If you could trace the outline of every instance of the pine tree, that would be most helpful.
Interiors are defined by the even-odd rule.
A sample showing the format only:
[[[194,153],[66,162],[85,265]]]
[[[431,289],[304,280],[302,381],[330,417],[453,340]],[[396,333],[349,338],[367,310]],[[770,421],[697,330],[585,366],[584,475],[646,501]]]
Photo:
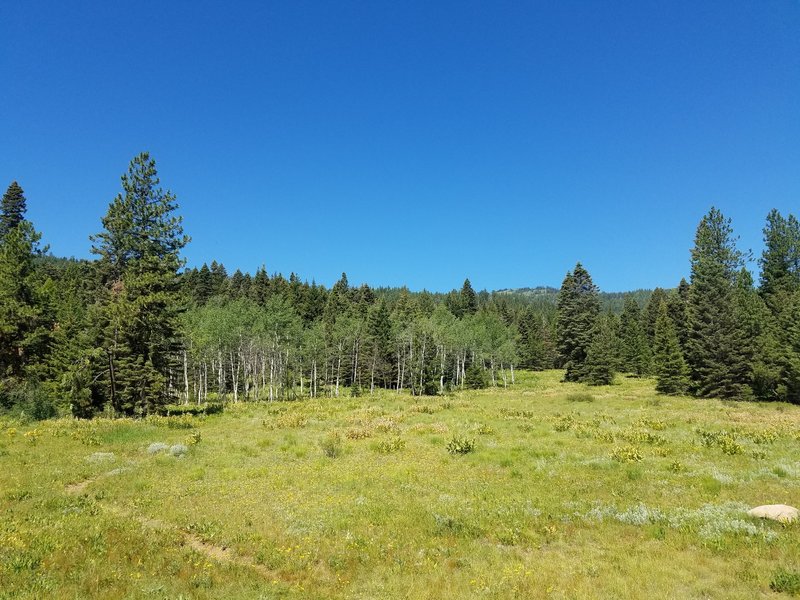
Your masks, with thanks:
[[[666,394],[678,394],[685,393],[689,386],[688,373],[688,368],[684,359],[672,319],[668,316],[667,304],[662,302],[656,323],[654,347],[655,369],[657,379],[656,391]]]
[[[8,233],[18,226],[25,219],[26,207],[26,201],[23,190],[15,180],[9,186],[2,198],[2,202],[0,205],[0,240],[4,240]]]
[[[668,313],[673,323],[682,351],[686,353],[688,334],[688,313],[689,283],[682,277],[675,294],[668,295],[667,306]]]
[[[42,357],[46,349],[49,333],[44,313],[40,284],[36,281],[34,259],[37,252],[40,236],[29,221],[23,219],[8,232],[0,245],[0,378],[11,377],[18,381],[23,378],[28,367]]]
[[[668,298],[666,291],[658,286],[653,291],[642,314],[644,330],[649,348],[652,348],[654,343],[656,322],[659,312],[661,303],[666,302]]]
[[[778,211],[773,209],[767,217],[767,223],[763,231],[765,247],[760,260],[761,267],[760,292],[774,310],[778,308],[782,298],[792,294],[800,287],[800,223],[791,213],[786,219]]]
[[[155,163],[146,152],[133,158],[127,173],[122,178],[122,191],[109,206],[108,214],[102,219],[104,231],[92,237],[92,251],[100,256],[99,263],[105,287],[100,311],[103,327],[99,345],[106,356],[105,396],[116,410],[128,414],[144,414],[171,400],[174,392],[168,385],[170,372],[180,348],[179,319],[183,304],[178,285],[178,270],[184,265],[179,253],[190,239],[184,235],[174,195],[160,189]]]
[[[471,284],[469,279],[465,279],[460,294],[461,314],[456,316],[470,315],[477,313],[478,303],[477,296]]]
[[[624,307],[620,319],[621,364],[623,370],[640,377],[649,373],[651,368],[651,356],[650,349],[642,323],[642,317],[640,308],[634,297],[629,295],[625,300]]]
[[[614,366],[617,360],[615,355],[616,345],[616,338],[614,330],[613,315],[604,315],[596,319],[596,324],[592,334],[592,340],[587,353],[581,381],[594,386],[613,384],[615,370]]]
[[[699,223],[691,256],[691,284],[688,309],[689,329],[687,344],[691,380],[694,392],[700,397],[747,398],[753,396],[750,386],[752,371],[747,356],[748,346],[753,340],[748,340],[738,320],[734,293],[737,275],[743,261],[741,254],[736,248],[730,223],[715,207]]]
[[[593,283],[589,274],[579,262],[573,272],[568,272],[562,284],[557,301],[557,346],[560,364],[565,370],[564,381],[582,381],[585,375],[585,363],[587,354],[592,341],[596,323],[600,310],[600,306],[597,287]]]

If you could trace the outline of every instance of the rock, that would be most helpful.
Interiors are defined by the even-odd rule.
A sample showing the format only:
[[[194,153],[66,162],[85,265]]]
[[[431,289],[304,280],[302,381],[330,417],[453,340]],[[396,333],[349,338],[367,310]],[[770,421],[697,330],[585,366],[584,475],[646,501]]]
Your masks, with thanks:
[[[800,511],[796,508],[786,505],[778,504],[776,505],[765,505],[756,507],[748,511],[748,514],[755,517],[770,519],[784,523],[792,522],[800,518]]]
[[[86,461],[93,464],[97,464],[113,462],[116,460],[115,454],[110,452],[96,452],[86,457]]]
[[[181,444],[175,444],[169,448],[169,453],[176,457],[185,455],[188,451],[188,446]]]
[[[156,454],[163,451],[166,451],[169,447],[166,443],[156,442],[148,445],[147,452],[150,454]]]

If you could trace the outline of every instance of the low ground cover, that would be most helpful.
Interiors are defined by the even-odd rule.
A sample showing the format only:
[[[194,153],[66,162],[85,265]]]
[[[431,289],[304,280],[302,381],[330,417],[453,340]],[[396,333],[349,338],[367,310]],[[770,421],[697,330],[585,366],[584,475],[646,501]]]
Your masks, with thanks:
[[[748,518],[747,508],[770,503],[800,504],[800,407],[656,396],[653,380],[618,377],[615,385],[597,388],[559,383],[561,372],[520,373],[516,386],[420,399],[388,392],[356,398],[230,405],[223,414],[158,416],[142,420],[0,421],[0,598],[326,598],[691,597],[732,598],[775,597],[797,593],[800,568],[800,527]]]

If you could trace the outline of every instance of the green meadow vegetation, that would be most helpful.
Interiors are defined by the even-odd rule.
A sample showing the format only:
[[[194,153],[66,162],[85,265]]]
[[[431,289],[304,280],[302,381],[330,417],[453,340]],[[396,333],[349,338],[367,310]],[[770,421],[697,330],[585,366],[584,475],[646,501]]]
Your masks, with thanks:
[[[800,486],[800,406],[783,403],[758,403],[657,395],[654,379],[617,376],[610,387],[561,382],[564,371],[521,372],[513,386],[418,397],[385,389],[361,396],[227,404],[224,412],[213,414],[29,421],[7,416],[0,423],[0,598],[727,598],[786,597],[800,592],[800,526],[750,518],[746,509],[765,503],[797,504]]]

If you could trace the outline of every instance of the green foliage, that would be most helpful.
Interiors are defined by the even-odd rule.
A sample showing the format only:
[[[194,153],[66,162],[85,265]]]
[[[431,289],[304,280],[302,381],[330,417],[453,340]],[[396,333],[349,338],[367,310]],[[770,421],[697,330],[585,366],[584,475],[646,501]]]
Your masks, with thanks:
[[[668,315],[666,302],[661,303],[655,329],[655,368],[657,379],[656,390],[665,394],[678,394],[685,393],[689,384],[687,367],[672,320]]]
[[[793,596],[800,596],[800,572],[783,568],[778,568],[773,574],[770,584],[770,589],[777,593],[784,593]]]
[[[0,408],[23,419],[29,419],[37,421],[53,418],[58,415],[58,410],[54,402],[41,385],[31,382],[11,386],[5,390],[0,390]]]
[[[736,434],[731,431],[722,430],[718,431],[710,431],[701,429],[696,432],[700,435],[702,445],[708,447],[717,447],[721,449],[723,453],[732,456],[744,453],[744,447],[736,441]]]
[[[587,272],[579,262],[573,272],[568,272],[562,284],[557,303],[557,345],[560,363],[565,369],[564,381],[583,381],[586,374],[586,360],[593,338],[600,309],[597,289]]]
[[[475,450],[475,440],[458,435],[454,435],[448,442],[446,446],[448,452],[453,455],[462,455],[470,453]]]
[[[582,372],[581,381],[592,386],[609,385],[613,383],[615,370],[616,358],[615,354],[616,338],[611,315],[606,315],[597,318],[595,327],[592,333],[592,340],[588,350]]]
[[[689,328],[687,344],[690,374],[694,391],[701,397],[748,398],[753,395],[749,384],[752,379],[751,357],[754,341],[747,338],[746,332],[739,321],[734,293],[738,274],[742,263],[742,255],[736,248],[730,221],[713,207],[698,226],[691,261],[692,275],[688,306]]]
[[[133,158],[127,173],[122,178],[123,191],[109,206],[108,213],[102,220],[104,231],[92,237],[92,252],[100,256],[99,266],[105,288],[99,311],[100,327],[98,345],[108,357],[107,371],[100,394],[121,414],[147,414],[171,400],[173,393],[168,383],[169,372],[175,363],[180,346],[179,333],[179,318],[183,303],[178,287],[177,271],[184,264],[179,253],[189,240],[183,233],[180,217],[173,214],[177,208],[174,195],[161,189],[154,161],[145,152]]]
[[[567,401],[572,402],[595,402],[595,397],[591,394],[587,392],[580,392],[567,395]]]
[[[642,324],[642,317],[640,308],[633,296],[627,296],[620,319],[621,370],[640,376],[647,375],[651,369],[651,355],[647,337]]]
[[[615,447],[611,454],[611,458],[616,461],[625,463],[628,462],[639,462],[644,458],[639,450],[636,446],[627,445],[625,446]]]
[[[390,437],[382,439],[378,442],[377,448],[378,452],[385,454],[392,454],[403,450],[406,445],[406,441],[399,436],[390,436]]]
[[[167,416],[174,415],[172,416],[188,415],[192,416],[205,415],[210,415],[220,413],[224,410],[224,405],[220,403],[203,403],[201,404],[169,404],[158,407],[157,414]]]
[[[26,208],[26,201],[23,190],[15,180],[9,186],[2,198],[0,205],[0,244],[12,230],[19,226],[25,218]]]
[[[341,433],[334,431],[329,433],[321,440],[320,445],[324,455],[329,458],[337,458],[343,453],[343,443]]]
[[[481,364],[473,363],[467,368],[464,381],[466,389],[483,389],[488,387],[488,379],[485,370]]]

